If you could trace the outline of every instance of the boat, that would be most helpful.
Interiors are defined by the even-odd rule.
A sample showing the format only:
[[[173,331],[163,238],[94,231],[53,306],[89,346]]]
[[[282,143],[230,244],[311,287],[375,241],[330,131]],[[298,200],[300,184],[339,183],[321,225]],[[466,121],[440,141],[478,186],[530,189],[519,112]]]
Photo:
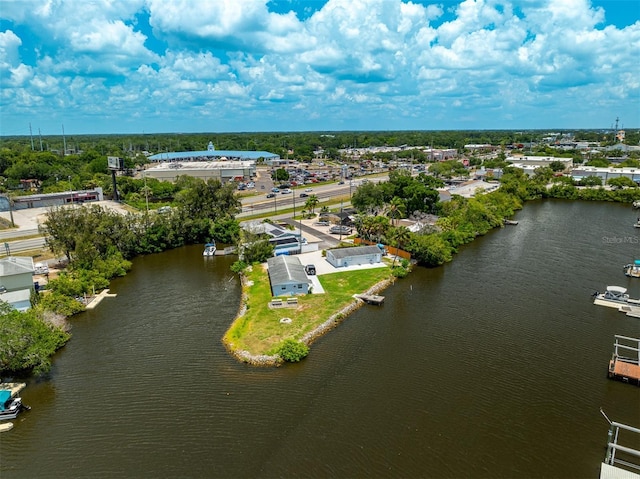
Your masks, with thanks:
[[[620,308],[630,306],[635,308],[640,306],[640,300],[630,298],[625,287],[618,286],[607,286],[605,293],[595,292],[594,295],[594,304],[608,307],[612,307],[620,310]]]
[[[15,419],[19,413],[23,408],[22,401],[20,397],[12,395],[12,391],[8,390],[0,390],[0,420],[4,420]]]
[[[518,225],[518,221],[514,220],[504,219],[504,224],[507,225]]]
[[[640,200],[635,200],[632,204],[633,207],[636,208],[640,208]]]
[[[205,243],[205,248],[203,252],[203,256],[214,256],[216,251],[216,244],[214,243]]]
[[[634,263],[631,263],[624,266],[624,271],[626,276],[638,278],[640,278],[640,260],[635,260]]]
[[[636,228],[640,228],[640,219],[639,217],[637,221],[633,226]]]

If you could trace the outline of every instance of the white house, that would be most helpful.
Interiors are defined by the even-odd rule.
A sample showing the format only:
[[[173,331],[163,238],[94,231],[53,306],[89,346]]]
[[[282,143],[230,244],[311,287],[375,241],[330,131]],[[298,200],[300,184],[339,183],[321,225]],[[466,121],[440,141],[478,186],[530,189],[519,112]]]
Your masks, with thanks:
[[[356,265],[373,264],[382,262],[383,251],[377,246],[372,245],[370,246],[364,246],[341,248],[327,250],[326,255],[327,261],[336,268]]]
[[[272,296],[290,296],[302,294],[308,294],[310,281],[299,258],[295,256],[280,255],[267,260],[269,278],[271,285]]]
[[[7,302],[16,309],[21,310],[29,309],[30,305],[30,295],[34,285],[33,280],[33,276],[35,269],[32,257],[19,257],[11,256],[0,260],[0,300]]]

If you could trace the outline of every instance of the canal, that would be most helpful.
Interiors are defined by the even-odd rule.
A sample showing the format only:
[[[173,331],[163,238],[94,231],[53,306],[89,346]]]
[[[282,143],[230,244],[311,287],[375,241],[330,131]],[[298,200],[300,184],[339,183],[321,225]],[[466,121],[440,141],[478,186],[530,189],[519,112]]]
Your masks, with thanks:
[[[405,477],[542,478],[597,477],[605,451],[608,425],[599,412],[601,406],[611,419],[640,427],[640,388],[606,379],[615,334],[638,337],[640,320],[592,303],[591,294],[607,285],[626,286],[633,297],[640,297],[640,280],[625,277],[621,266],[640,257],[640,232],[632,227],[637,215],[629,206],[598,203],[549,201],[528,203],[517,216],[519,224],[494,231],[462,248],[452,263],[436,269],[419,268],[387,290],[383,307],[365,306],[312,346],[310,356],[301,363],[272,369],[251,368],[230,358],[220,341],[238,309],[240,286],[229,270],[232,257],[203,258],[201,245],[135,259],[133,272],[111,284],[118,297],[105,299],[96,309],[73,318],[72,340],[56,355],[50,376],[29,382],[22,396],[32,410],[21,415],[13,430],[0,436],[0,477],[9,478],[130,477],[140,478]]]

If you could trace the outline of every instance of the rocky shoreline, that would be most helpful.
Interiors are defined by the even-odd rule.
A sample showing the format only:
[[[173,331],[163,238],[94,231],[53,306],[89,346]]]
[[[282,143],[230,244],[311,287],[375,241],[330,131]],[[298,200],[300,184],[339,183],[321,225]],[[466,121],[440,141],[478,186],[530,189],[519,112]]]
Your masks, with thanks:
[[[336,327],[348,317],[353,312],[366,303],[362,300],[354,297],[353,301],[337,312],[331,315],[328,319],[313,330],[304,335],[300,341],[309,346],[316,340]],[[241,362],[252,366],[269,367],[277,367],[282,365],[283,361],[279,355],[253,355],[249,351],[234,349],[233,344],[222,341],[230,355]],[[240,306],[234,321],[242,317],[246,312],[247,297],[246,288],[246,276],[241,275],[242,291]],[[381,281],[361,294],[369,295],[378,294],[389,286],[394,283],[395,277]]]

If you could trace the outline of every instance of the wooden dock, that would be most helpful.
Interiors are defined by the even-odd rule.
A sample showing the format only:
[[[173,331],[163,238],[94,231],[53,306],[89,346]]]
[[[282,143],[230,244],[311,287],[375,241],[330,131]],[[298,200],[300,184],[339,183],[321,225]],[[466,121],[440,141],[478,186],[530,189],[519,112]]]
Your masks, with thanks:
[[[377,305],[381,305],[384,301],[384,296],[369,294],[360,294],[355,296],[359,299],[360,299],[368,304]]]
[[[632,383],[640,386],[640,339],[617,335],[615,336],[614,351],[612,357],[609,363],[609,367],[608,374],[610,378]]]

